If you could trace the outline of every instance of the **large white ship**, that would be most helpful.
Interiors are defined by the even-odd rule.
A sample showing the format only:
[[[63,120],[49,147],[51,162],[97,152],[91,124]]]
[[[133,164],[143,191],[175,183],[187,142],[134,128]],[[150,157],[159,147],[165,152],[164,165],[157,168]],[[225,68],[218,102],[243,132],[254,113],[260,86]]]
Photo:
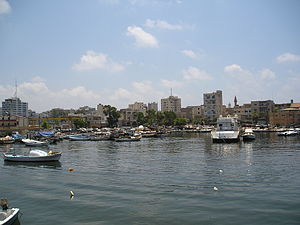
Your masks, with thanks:
[[[211,134],[213,142],[225,143],[234,142],[239,142],[240,140],[240,132],[238,123],[236,117],[229,117],[231,116],[224,117],[220,116],[217,120],[217,128],[211,132]]]

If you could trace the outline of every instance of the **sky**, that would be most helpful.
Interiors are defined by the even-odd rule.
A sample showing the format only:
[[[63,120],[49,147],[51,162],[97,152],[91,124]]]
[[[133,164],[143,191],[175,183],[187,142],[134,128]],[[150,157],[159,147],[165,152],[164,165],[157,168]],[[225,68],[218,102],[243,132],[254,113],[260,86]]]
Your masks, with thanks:
[[[277,103],[296,102],[300,101],[300,0],[253,0],[249,1],[231,0],[48,0],[0,0],[0,101],[16,95],[23,101],[28,102],[29,108],[37,112],[47,111],[53,108],[76,109],[82,106],[96,107],[99,103],[104,105],[109,104],[121,109],[135,102],[158,102],[172,94],[180,97],[183,107],[203,104],[203,94],[219,90],[223,90],[223,105],[233,104],[234,95],[240,105],[249,103],[253,100],[273,100]]]

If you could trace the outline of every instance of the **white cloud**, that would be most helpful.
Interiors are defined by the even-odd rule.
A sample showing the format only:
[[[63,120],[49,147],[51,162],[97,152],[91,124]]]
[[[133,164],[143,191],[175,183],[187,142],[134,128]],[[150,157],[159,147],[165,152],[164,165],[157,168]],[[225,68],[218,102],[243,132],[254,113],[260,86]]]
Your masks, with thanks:
[[[259,71],[260,74],[262,79],[264,80],[268,80],[273,79],[276,77],[274,72],[269,69],[263,69]]]
[[[62,108],[78,108],[83,105],[89,105],[94,107],[102,100],[101,95],[93,91],[89,90],[82,86],[75,87],[67,89],[59,90],[51,90],[43,80],[42,78],[34,78],[30,81],[19,84],[18,89],[18,96],[23,102],[28,102],[29,108],[39,112],[50,110],[50,109],[59,107]],[[0,98],[3,99],[11,97],[15,91],[15,86],[6,86],[0,85]]]
[[[289,53],[285,53],[281,55],[276,58],[276,59],[278,63],[291,62],[300,62],[300,56],[298,55],[293,54]]]
[[[144,81],[142,82],[133,82],[132,85],[136,91],[138,91],[140,93],[145,94],[149,94],[153,92],[152,82],[150,81]]]
[[[141,27],[133,26],[129,26],[127,29],[127,35],[130,36],[134,37],[136,42],[136,46],[141,47],[153,47],[157,48],[158,46],[158,42],[156,38],[152,35],[151,34],[144,31]]]
[[[10,13],[11,12],[11,8],[9,3],[5,0],[0,0],[0,14]]]
[[[80,71],[92,70],[99,69],[105,69],[112,72],[117,72],[125,70],[125,66],[123,64],[112,61],[106,54],[100,53],[95,52],[91,50],[89,50],[82,56],[81,56],[79,64],[75,64],[71,67],[75,70]]]
[[[212,78],[213,77],[209,75],[206,71],[198,69],[199,68],[193,67],[189,67],[188,69],[184,70],[183,71],[183,76],[184,80],[211,80]]]
[[[243,71],[241,67],[240,66],[236,64],[231,64],[233,65],[225,66],[224,71],[229,73],[236,72],[242,72]]]
[[[198,56],[194,51],[190,50],[182,50],[181,53],[188,57],[192,58],[193,59],[197,59],[198,57]]]
[[[170,80],[162,79],[161,81],[161,85],[168,88],[172,88],[179,87],[183,85],[183,83],[175,80]]]
[[[153,28],[157,28],[171,30],[182,30],[183,28],[183,26],[181,25],[174,25],[162,20],[155,20],[147,19],[145,25],[147,27]]]

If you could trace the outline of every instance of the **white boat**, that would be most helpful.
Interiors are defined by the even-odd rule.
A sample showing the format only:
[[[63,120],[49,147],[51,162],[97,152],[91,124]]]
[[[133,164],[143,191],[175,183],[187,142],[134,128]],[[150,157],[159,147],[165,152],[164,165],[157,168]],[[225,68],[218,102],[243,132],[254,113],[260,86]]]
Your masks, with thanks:
[[[19,209],[17,208],[11,208],[4,210],[0,211],[0,225],[9,225],[13,224],[18,217]]]
[[[3,153],[4,159],[4,160],[8,161],[23,162],[40,162],[57,161],[59,160],[61,156],[61,152],[55,152],[49,151],[48,153],[44,151],[40,150],[31,150],[28,155],[20,155],[8,153]]]
[[[25,145],[30,146],[47,146],[48,144],[48,142],[34,140],[32,139],[22,139],[22,141]]]
[[[298,131],[294,129],[289,129],[289,130],[281,132],[280,132],[276,135],[281,136],[293,136],[298,135]]]
[[[255,140],[255,135],[252,129],[250,128],[246,128],[241,136],[244,142],[245,141],[250,141]]]
[[[83,134],[79,134],[77,135],[69,135],[69,140],[72,141],[89,141],[91,139],[90,136],[91,135]]]
[[[236,117],[229,117],[231,116],[224,117],[220,116],[217,120],[217,126],[216,130],[211,131],[211,135],[213,142],[227,143],[232,142],[239,142],[239,139],[240,133],[238,124],[237,119]]]
[[[9,136],[4,137],[0,138],[0,144],[11,144],[15,142],[15,139]]]

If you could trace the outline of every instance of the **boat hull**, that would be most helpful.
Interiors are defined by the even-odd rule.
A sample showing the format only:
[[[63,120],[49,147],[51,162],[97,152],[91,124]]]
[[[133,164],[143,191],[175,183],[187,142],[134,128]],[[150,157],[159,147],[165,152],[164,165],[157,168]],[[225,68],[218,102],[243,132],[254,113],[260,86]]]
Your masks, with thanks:
[[[251,141],[255,140],[255,136],[253,135],[243,135],[242,137],[243,141]]]
[[[238,138],[216,138],[214,139],[213,137],[212,141],[213,139],[213,143],[236,143],[240,141],[240,139]]]
[[[211,132],[212,140],[215,143],[230,143],[239,142],[240,140],[239,131],[213,131]]]
[[[10,215],[3,220],[0,220],[0,225],[12,225],[16,220],[18,218],[19,210],[18,208],[14,208],[10,209],[7,209],[12,211],[12,213]],[[2,212],[0,213],[4,213],[6,212]]]
[[[60,159],[61,155],[61,153],[53,154],[45,156],[33,156],[19,155],[7,154],[3,153],[5,162],[6,161],[23,162],[41,162],[58,161]]]

